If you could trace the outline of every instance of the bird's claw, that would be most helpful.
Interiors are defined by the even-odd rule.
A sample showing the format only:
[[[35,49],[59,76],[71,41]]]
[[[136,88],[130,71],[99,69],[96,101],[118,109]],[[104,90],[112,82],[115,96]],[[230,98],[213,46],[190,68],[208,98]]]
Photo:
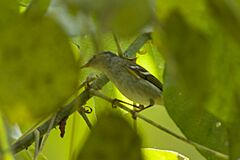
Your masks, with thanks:
[[[112,104],[112,108],[117,108],[116,102],[117,104],[119,101],[119,100],[115,98],[114,100],[113,98]]]

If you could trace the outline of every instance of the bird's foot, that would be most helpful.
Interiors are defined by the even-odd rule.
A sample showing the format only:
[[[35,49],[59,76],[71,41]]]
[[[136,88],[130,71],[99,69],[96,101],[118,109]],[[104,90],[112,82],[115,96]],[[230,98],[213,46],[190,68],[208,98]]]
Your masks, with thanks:
[[[120,100],[115,98],[116,99],[113,99],[112,107],[115,108],[118,106],[115,104],[120,103],[121,103],[135,107],[137,107],[137,105],[134,105],[130,103]]]
[[[150,100],[150,104],[149,105],[145,107],[145,106],[140,104],[140,105],[137,106],[139,107],[135,107],[139,109],[135,110],[139,113],[140,112],[147,109],[148,108],[152,107],[154,104],[154,102],[151,98]]]

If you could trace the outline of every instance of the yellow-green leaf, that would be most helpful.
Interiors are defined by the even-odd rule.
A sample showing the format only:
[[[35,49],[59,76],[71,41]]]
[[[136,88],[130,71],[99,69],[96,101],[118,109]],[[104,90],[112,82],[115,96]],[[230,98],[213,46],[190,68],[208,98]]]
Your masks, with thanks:
[[[239,30],[240,24],[240,16],[239,7],[235,1],[221,0],[210,0],[212,1],[207,1],[208,6],[210,11],[215,19],[226,32],[231,36],[239,43],[240,39],[240,34]]]
[[[18,8],[17,4],[15,0],[8,1],[2,0],[0,0],[0,29],[5,26],[10,24],[11,22],[12,24],[17,17],[18,15]]]
[[[143,152],[144,160],[188,160],[190,159],[176,152],[172,151],[165,150],[161,150],[150,148],[143,148],[142,151]]]
[[[50,0],[32,0],[28,7],[27,6],[26,12],[28,15],[28,16],[36,18],[39,16],[43,16],[46,12],[50,3]]]
[[[11,152],[9,143],[8,139],[7,132],[3,118],[1,111],[0,114],[0,134],[1,132],[0,137],[0,160],[13,160],[13,156]]]
[[[213,114],[209,113],[205,106],[211,93],[209,91],[213,85],[210,67],[211,63],[212,44],[210,40],[210,36],[197,29],[185,21],[185,19],[177,10],[169,16],[165,22],[163,29],[164,34],[163,45],[165,47],[166,67],[164,90],[164,103],[171,117],[179,127],[186,137],[194,141],[224,154],[228,154],[228,148],[226,144],[228,142],[227,131],[226,127],[221,120],[214,116]],[[204,156],[209,159],[217,160],[222,159],[214,154],[212,154],[200,151]],[[186,121],[186,116],[189,119]],[[226,155],[223,156],[225,159]]]
[[[98,159],[107,160],[143,160],[140,148],[141,142],[138,136],[130,125],[127,121],[117,114],[108,114],[110,115],[104,114],[106,115],[99,116],[97,124],[93,128],[84,145],[78,155],[78,160],[100,160]]]
[[[67,100],[74,91],[77,84],[77,66],[71,49],[68,43],[67,38],[61,29],[56,23],[49,19],[40,19],[36,22],[29,20],[22,19],[18,21],[17,20],[15,25],[9,25],[7,29],[1,31],[0,50],[0,66],[1,70],[0,87],[0,109],[4,111],[12,120],[20,121],[29,120],[34,117],[41,117],[46,115],[57,109],[59,107]]]
[[[151,2],[148,0],[98,0],[97,4],[95,0],[68,0],[66,1],[69,7],[70,8],[74,10],[79,10],[83,12],[90,13],[96,20],[101,27],[104,28],[103,30],[109,29],[120,35],[125,36],[127,36],[135,34],[146,24],[151,20],[152,16],[152,11]]]

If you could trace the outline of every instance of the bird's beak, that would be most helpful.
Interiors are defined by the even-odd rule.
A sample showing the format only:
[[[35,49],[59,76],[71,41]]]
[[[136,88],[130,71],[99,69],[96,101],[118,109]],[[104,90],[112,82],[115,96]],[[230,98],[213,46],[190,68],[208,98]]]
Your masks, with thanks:
[[[92,65],[93,58],[89,59],[87,63],[80,67],[80,69],[87,68],[87,67],[91,67]]]
[[[85,64],[79,68],[81,69],[89,67],[89,63],[87,63]]]

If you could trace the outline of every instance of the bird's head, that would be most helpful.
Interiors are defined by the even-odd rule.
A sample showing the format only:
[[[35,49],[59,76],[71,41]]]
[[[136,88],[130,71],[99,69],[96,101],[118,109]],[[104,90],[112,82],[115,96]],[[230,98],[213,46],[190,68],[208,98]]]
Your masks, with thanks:
[[[112,57],[116,56],[116,55],[109,51],[104,51],[106,52],[99,53],[93,56],[86,64],[81,67],[81,68],[92,67],[94,68],[103,67],[103,65],[105,65],[110,62]]]

